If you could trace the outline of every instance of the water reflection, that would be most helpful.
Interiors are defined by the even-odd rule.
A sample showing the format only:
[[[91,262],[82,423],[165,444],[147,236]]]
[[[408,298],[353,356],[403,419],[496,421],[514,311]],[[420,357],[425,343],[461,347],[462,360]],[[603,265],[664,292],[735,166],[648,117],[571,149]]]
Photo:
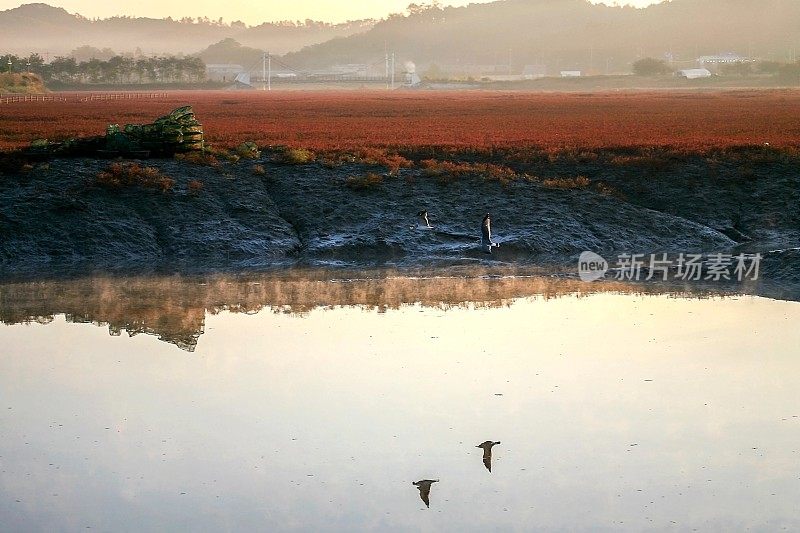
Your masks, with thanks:
[[[276,313],[305,314],[315,309],[350,306],[383,312],[412,304],[445,310],[456,308],[497,308],[509,306],[514,300],[533,297],[547,299],[569,296],[581,297],[599,293],[638,294],[666,294],[679,297],[743,293],[758,294],[765,288],[757,284],[727,288],[721,285],[668,286],[651,283],[632,284],[613,281],[589,284],[563,277],[546,277],[508,271],[493,273],[461,269],[434,276],[427,273],[416,275],[381,272],[342,273],[319,270],[305,270],[244,277],[219,276],[206,278],[174,276],[148,277],[93,277],[81,279],[26,282],[8,282],[0,284],[0,321],[7,324],[53,321],[54,316],[63,314],[68,322],[108,326],[110,335],[119,335],[124,331],[130,335],[149,334],[188,351],[194,351],[204,330],[207,317],[225,311],[251,314],[266,308]]]
[[[429,480],[421,480],[413,483],[413,485],[417,487],[419,491],[421,500],[425,503],[426,507],[430,508],[430,495],[432,484],[440,481],[438,480]]]
[[[486,441],[475,447],[483,449],[483,463],[486,469],[490,472],[492,471],[492,450],[493,446],[501,444],[501,442],[497,441]]]
[[[535,279],[401,280],[334,281],[267,277],[247,280],[134,279],[5,285],[2,294],[3,319],[52,321],[46,325],[0,325],[0,529],[11,531],[350,531],[486,531],[799,530],[800,399],[797,390],[800,304],[754,297],[678,298],[680,290],[656,296],[638,296],[639,288],[590,286]],[[68,323],[76,319],[135,326],[171,341],[204,332],[191,358],[149,335],[113,337],[93,325]],[[468,303],[473,288],[479,304]]]

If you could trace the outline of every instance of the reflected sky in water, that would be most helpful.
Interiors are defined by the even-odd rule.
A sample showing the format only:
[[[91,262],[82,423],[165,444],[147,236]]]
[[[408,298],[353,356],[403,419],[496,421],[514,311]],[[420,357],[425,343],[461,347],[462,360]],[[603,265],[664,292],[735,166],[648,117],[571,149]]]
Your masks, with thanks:
[[[507,530],[775,529],[800,527],[796,504],[800,496],[800,396],[797,391],[800,304],[753,297],[682,299],[665,296],[597,293],[580,298],[518,299],[505,306],[440,308],[409,305],[385,311],[352,307],[312,308],[300,314],[221,312],[204,316],[204,332],[193,354],[146,335],[113,337],[96,325],[68,323],[60,314],[49,324],[0,325],[0,522],[12,530],[337,530],[391,530],[462,531]],[[414,481],[433,480],[427,508]],[[480,443],[494,441],[489,473]]]

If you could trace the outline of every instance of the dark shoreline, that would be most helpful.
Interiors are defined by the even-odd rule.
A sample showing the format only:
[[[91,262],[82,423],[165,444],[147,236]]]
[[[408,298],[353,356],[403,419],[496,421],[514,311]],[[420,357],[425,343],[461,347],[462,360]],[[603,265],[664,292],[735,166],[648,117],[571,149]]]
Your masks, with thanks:
[[[620,253],[724,253],[788,251],[770,255],[764,266],[770,282],[792,290],[800,284],[796,248],[800,242],[800,156],[756,146],[702,154],[684,154],[666,149],[575,151],[550,156],[522,151],[417,150],[402,152],[409,164],[390,173],[382,161],[324,159],[287,165],[268,150],[257,160],[219,161],[211,166],[170,159],[152,159],[134,162],[170,179],[170,189],[162,191],[136,185],[107,187],[97,180],[113,161],[77,157],[26,162],[0,176],[0,280],[65,279],[97,275],[190,275],[268,273],[290,268],[373,269],[443,269],[461,266],[536,270],[546,273],[574,272],[578,255],[588,249],[610,258]],[[485,212],[492,212],[494,237],[503,244],[490,257],[479,248],[480,221]],[[416,211],[427,209],[434,231],[416,229]]]

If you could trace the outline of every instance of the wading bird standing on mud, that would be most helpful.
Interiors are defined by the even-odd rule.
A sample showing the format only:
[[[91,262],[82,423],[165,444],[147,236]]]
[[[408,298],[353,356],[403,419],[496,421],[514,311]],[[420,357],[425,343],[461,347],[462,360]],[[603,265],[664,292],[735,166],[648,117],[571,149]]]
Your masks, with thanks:
[[[417,216],[418,218],[418,222],[417,229],[432,229],[433,227],[430,223],[428,217],[428,212],[425,210],[418,212]]]
[[[493,242],[491,238],[491,218],[488,212],[483,219],[481,228],[482,234],[482,238],[481,242],[482,248],[485,248],[486,253],[492,254],[492,247],[497,247],[500,245]]]

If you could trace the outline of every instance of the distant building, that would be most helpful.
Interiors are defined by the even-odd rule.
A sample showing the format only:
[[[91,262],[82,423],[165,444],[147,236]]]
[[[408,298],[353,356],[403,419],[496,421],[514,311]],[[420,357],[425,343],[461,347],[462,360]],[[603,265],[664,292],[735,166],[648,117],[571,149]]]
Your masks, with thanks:
[[[678,76],[687,79],[693,79],[708,78],[712,76],[712,72],[705,68],[698,68],[696,69],[687,69],[679,70],[677,73]]]
[[[488,75],[484,75],[479,78],[483,81],[491,81],[495,82],[512,81],[521,81],[523,78],[523,76],[518,74],[490,74]]]
[[[571,70],[567,71],[561,71],[559,75],[563,78],[577,77],[581,77],[582,75],[582,71],[576,70]]]
[[[508,64],[503,65],[493,64],[443,64],[439,66],[442,71],[448,73],[452,76],[459,77],[470,77],[479,78],[487,76],[510,74],[510,69]]]
[[[338,64],[330,67],[330,73],[346,76],[355,77],[367,77],[368,67],[366,64]]]
[[[711,65],[744,62],[749,62],[753,60],[734,53],[725,53],[727,54],[713,55],[707,55],[701,56],[696,60],[698,64],[705,66],[706,65]]]
[[[533,65],[526,65],[523,70],[522,75],[523,79],[529,80],[534,79],[542,78],[547,76],[547,70],[546,65],[535,64]]]
[[[722,66],[729,64],[744,63],[755,62],[755,60],[733,53],[724,53],[726,54],[714,55],[708,55],[700,56],[696,61],[699,66],[710,70],[713,72],[718,72]]]
[[[206,67],[207,76],[209,80],[214,81],[233,82],[239,74],[240,74],[246,71],[241,65],[235,64],[208,64]]]

